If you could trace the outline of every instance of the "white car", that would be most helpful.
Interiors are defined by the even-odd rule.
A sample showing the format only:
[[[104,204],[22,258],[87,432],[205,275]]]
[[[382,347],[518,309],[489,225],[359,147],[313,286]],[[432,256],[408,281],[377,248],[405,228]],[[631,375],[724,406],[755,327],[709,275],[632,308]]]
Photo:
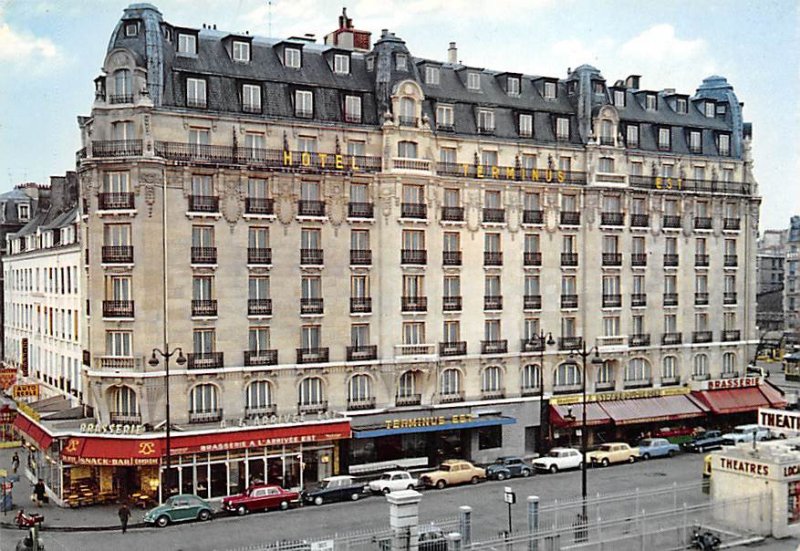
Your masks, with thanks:
[[[769,439],[771,435],[770,429],[754,424],[736,426],[733,431],[722,435],[724,445],[733,445],[746,442],[760,441]]]
[[[578,450],[570,448],[557,448],[550,449],[548,454],[533,461],[532,464],[537,470],[548,471],[552,473],[556,473],[560,470],[579,468],[582,462],[582,455]]]
[[[382,475],[380,479],[369,482],[368,486],[370,490],[375,493],[380,493],[387,494],[393,491],[412,489],[418,486],[418,479],[413,477],[408,471],[388,471]]]

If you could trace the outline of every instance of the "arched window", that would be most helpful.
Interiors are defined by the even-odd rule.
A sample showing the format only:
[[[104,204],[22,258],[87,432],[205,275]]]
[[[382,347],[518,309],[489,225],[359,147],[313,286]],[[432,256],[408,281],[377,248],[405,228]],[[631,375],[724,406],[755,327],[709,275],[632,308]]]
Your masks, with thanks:
[[[219,410],[217,386],[211,384],[200,384],[191,389],[190,398],[189,410],[191,418],[191,414],[210,414],[215,413]]]
[[[401,126],[416,126],[416,102],[410,98],[401,98],[399,105],[400,109],[399,120]]]
[[[521,387],[523,391],[539,388],[541,379],[541,371],[539,365],[535,364],[528,364],[523,367],[521,376],[522,382]]]
[[[417,158],[417,143],[410,141],[398,141],[398,157],[403,158]]]
[[[247,388],[246,400],[246,408],[249,413],[259,413],[263,414],[272,409],[272,391],[270,381],[255,381],[249,384]]]
[[[722,375],[734,376],[736,369],[736,357],[735,353],[731,352],[727,352],[723,354],[722,371]]]
[[[601,121],[601,145],[614,145],[615,142],[614,137],[614,125],[612,121],[606,119]]]
[[[356,374],[350,379],[348,389],[348,401],[357,403],[360,402],[368,402],[372,398],[371,387],[371,380],[369,376],[365,374]]]
[[[694,358],[693,369],[692,373],[693,377],[706,377],[708,374],[708,358],[706,354],[697,354]]]
[[[554,382],[556,386],[572,386],[581,384],[581,372],[579,366],[573,363],[562,363],[556,369]]]
[[[112,103],[124,103],[132,101],[132,82],[130,69],[121,69],[114,72],[114,97]]]
[[[628,363],[625,370],[625,381],[637,381],[644,382],[650,380],[650,367],[648,362],[642,358],[633,358]]]
[[[489,366],[483,371],[482,382],[482,392],[494,392],[502,390],[502,371],[500,367],[496,366]]]
[[[403,398],[408,398],[416,395],[416,374],[412,371],[405,371],[400,377],[398,383],[397,396]]]
[[[677,361],[675,356],[665,356],[662,361],[662,379],[678,379],[677,365]]]
[[[441,374],[441,389],[440,391],[442,395],[456,395],[460,393],[461,387],[461,374],[459,370],[452,368],[444,370]]]
[[[607,360],[597,367],[596,374],[596,383],[605,384],[610,384],[614,383],[614,365],[615,361]]]
[[[134,390],[127,386],[123,386],[114,389],[112,393],[111,416],[135,416],[140,414],[137,396]]]
[[[302,380],[299,387],[299,392],[298,401],[301,406],[306,405],[320,405],[324,403],[323,382],[319,377],[307,377]]]

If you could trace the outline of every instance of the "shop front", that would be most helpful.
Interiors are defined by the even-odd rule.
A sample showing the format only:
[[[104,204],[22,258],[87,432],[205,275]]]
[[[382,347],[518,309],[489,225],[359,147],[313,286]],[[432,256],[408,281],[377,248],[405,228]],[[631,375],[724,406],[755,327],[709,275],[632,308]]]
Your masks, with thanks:
[[[758,408],[771,408],[784,409],[787,405],[787,401],[781,391],[759,377],[743,377],[727,379],[715,379],[698,382],[693,385],[692,397],[695,402],[709,409],[709,423],[720,427],[727,428],[742,424],[756,423]]]

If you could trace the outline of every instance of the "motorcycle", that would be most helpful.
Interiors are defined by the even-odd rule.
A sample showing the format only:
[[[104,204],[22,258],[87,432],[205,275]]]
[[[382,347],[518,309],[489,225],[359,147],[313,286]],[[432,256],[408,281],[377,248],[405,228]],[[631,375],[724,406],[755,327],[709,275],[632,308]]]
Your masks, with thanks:
[[[721,543],[720,538],[711,532],[707,531],[702,533],[698,528],[693,531],[691,542],[691,549],[697,549],[701,551],[714,551],[718,549]]]
[[[26,514],[24,510],[20,509],[17,514],[15,518],[15,522],[19,529],[35,527],[37,525],[42,526],[44,520],[44,516],[40,514],[36,513]]]

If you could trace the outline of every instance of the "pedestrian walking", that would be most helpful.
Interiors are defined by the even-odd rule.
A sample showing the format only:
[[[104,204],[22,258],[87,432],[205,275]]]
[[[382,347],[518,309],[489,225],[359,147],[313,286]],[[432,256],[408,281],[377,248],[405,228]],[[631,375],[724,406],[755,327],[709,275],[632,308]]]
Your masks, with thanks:
[[[14,474],[16,474],[18,470],[20,462],[20,460],[17,452],[15,452],[12,458],[12,469]]]
[[[45,485],[43,479],[39,478],[36,484],[35,483],[33,494],[35,499],[34,500],[39,508],[41,506],[45,499],[46,494]]]
[[[131,512],[126,502],[123,502],[118,511],[118,515],[120,520],[122,532],[124,534],[126,533],[127,529],[128,522],[131,515]]]

